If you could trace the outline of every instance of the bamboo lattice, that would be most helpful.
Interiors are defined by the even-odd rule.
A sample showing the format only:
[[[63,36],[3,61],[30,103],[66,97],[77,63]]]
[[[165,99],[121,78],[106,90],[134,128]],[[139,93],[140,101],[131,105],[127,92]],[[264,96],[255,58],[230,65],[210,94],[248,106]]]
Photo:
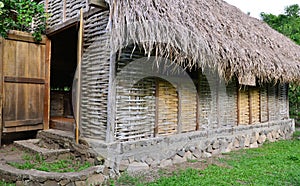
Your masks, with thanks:
[[[81,118],[81,136],[87,136],[93,138],[104,140],[106,139],[107,111],[107,101],[109,78],[109,67],[110,51],[108,45],[109,37],[105,34],[105,30],[108,20],[108,11],[104,12],[91,14],[86,20],[84,26],[84,46],[82,61],[82,83]],[[95,22],[97,22],[97,26],[95,26]]]

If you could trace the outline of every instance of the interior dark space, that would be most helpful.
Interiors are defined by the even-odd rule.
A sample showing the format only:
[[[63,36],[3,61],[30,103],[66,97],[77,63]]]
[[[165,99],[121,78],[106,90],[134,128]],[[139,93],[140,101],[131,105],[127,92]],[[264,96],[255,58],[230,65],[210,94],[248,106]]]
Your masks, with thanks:
[[[71,100],[72,100],[72,92],[71,94],[73,80],[77,65],[77,26],[72,26],[62,31],[50,36],[51,42],[51,55],[50,84],[51,88],[50,103],[50,117],[51,115],[50,124],[50,128],[58,128],[61,123],[73,123],[74,119]],[[73,125],[65,125],[62,127],[68,130]]]

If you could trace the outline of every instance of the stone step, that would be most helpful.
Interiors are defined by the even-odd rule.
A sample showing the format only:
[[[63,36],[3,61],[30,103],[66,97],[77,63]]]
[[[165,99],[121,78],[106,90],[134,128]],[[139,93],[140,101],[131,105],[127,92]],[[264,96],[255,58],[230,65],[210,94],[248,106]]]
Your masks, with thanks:
[[[50,128],[52,129],[56,129],[65,131],[69,131],[71,132],[75,131],[75,122],[74,118],[58,117],[51,117],[50,122]]]
[[[58,149],[59,148],[64,149],[70,149],[72,153],[74,153],[79,156],[83,156],[88,158],[91,157],[96,157],[96,153],[89,146],[87,142],[83,139],[79,139],[78,145],[75,141],[75,137],[74,132],[58,130],[56,129],[49,129],[47,130],[43,130],[38,132],[37,134],[37,138],[40,139],[47,144],[56,145]]]
[[[46,160],[60,159],[61,158],[65,157],[70,156],[70,149],[60,149],[55,147],[55,145],[54,144],[53,148],[48,148],[49,146],[46,148],[45,143],[40,139],[28,139],[30,140],[26,140],[14,141],[14,145],[17,147],[21,148],[23,150],[33,154],[38,154]]]
[[[60,141],[75,141],[75,136],[73,131],[67,131],[55,129],[49,129],[47,130],[42,130],[38,132],[37,137],[37,138],[42,139],[47,139],[55,141],[57,140]]]

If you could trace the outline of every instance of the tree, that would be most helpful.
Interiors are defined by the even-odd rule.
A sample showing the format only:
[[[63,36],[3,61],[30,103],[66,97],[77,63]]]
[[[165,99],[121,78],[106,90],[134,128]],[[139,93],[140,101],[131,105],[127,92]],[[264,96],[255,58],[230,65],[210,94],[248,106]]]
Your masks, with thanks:
[[[46,16],[43,4],[40,4],[35,1],[31,0],[0,0],[0,36],[6,37],[9,30],[16,30],[28,32],[32,32],[34,37],[36,41],[41,41],[41,35],[44,31],[46,27]]]
[[[286,6],[284,14],[281,14],[277,16],[272,14],[268,14],[262,13],[261,14],[262,19],[270,26],[274,29],[283,34],[291,39],[300,46],[300,6],[297,4],[289,6],[287,8]],[[296,121],[300,122],[300,86],[294,85],[296,84],[291,84],[290,86],[289,93],[290,115],[296,119]]]

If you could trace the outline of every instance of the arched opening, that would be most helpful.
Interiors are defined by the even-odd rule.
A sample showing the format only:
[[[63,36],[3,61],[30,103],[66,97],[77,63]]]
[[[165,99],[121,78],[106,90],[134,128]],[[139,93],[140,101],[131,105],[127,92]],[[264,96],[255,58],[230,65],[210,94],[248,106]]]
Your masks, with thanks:
[[[117,140],[134,140],[156,136],[176,134],[178,132],[179,98],[177,89],[169,82],[161,78],[155,77],[147,77],[140,80],[132,86],[119,90],[116,102],[116,127],[115,136]]]
[[[157,116],[157,120],[156,124],[157,130],[155,130],[156,135],[169,135],[176,134],[178,131],[178,112],[179,100],[178,93],[175,87],[169,82],[165,80],[158,78],[156,80],[156,89],[157,109],[156,108]]]
[[[197,130],[197,91],[192,79],[183,67],[165,58],[157,57],[153,56],[149,57],[145,56],[141,51],[124,49],[118,59],[116,66],[116,79],[115,83],[116,91],[116,97],[114,111],[114,116],[115,120],[112,121],[114,128],[113,132],[115,140],[121,141],[136,140],[157,136],[167,136]]]

